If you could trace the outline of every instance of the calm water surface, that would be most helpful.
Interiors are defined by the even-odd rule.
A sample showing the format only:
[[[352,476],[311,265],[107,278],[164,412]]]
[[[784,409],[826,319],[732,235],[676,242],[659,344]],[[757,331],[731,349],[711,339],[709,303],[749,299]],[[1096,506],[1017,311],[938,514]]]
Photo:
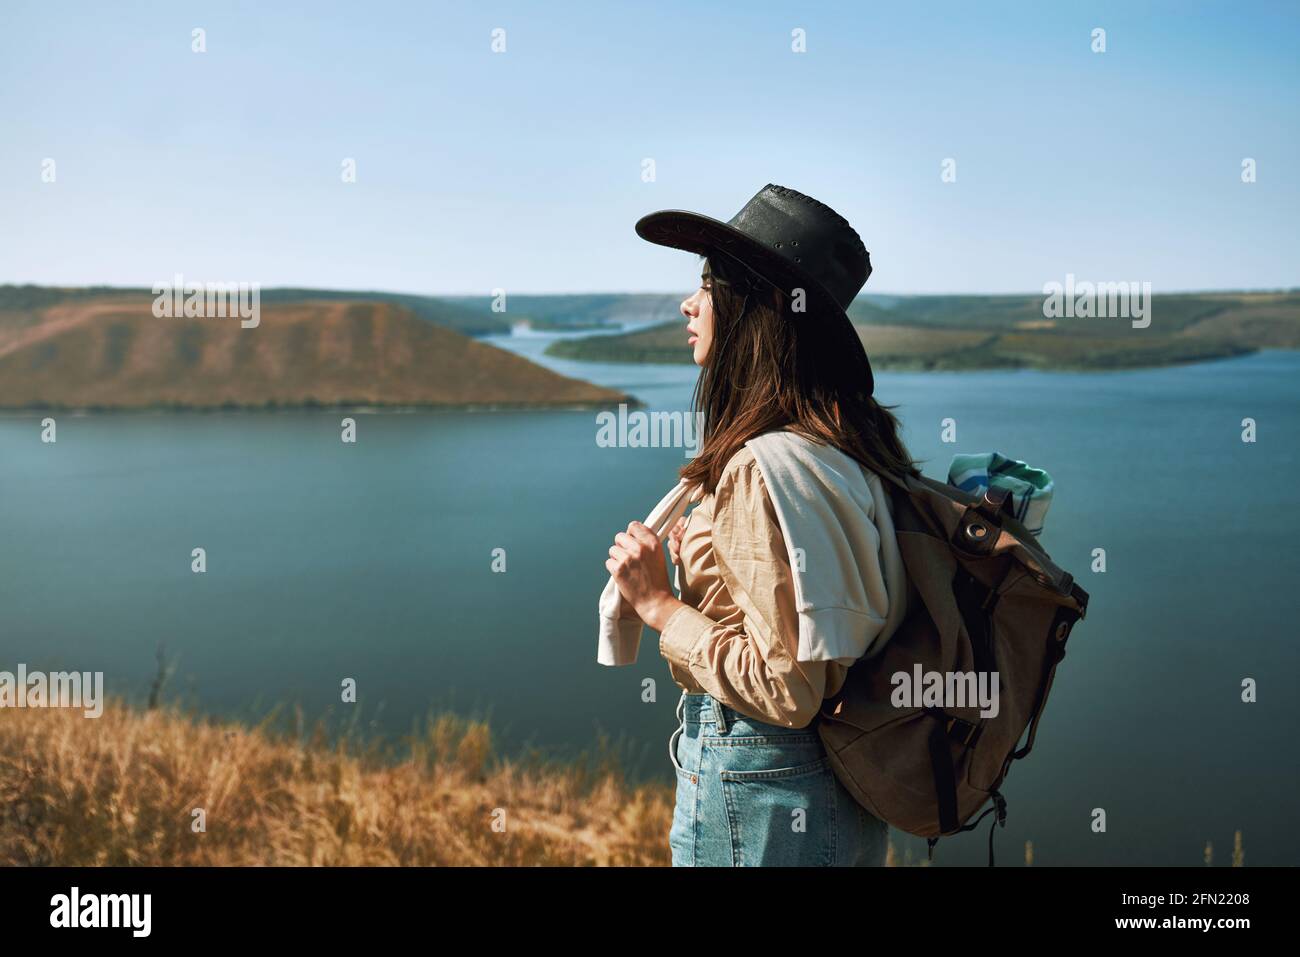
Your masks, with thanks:
[[[488,714],[502,748],[534,746],[561,756],[594,746],[602,732],[619,740],[633,772],[666,780],[676,693],[650,639],[635,667],[605,670],[594,663],[596,607],[611,535],[654,505],[685,459],[679,449],[599,449],[592,411],[358,415],[358,444],[340,443],[338,413],[58,416],[58,443],[41,444],[38,414],[0,416],[0,668],[103,670],[109,691],[140,700],[147,692],[160,642],[177,663],[172,689],[209,713],[252,718],[279,702],[298,702],[310,718],[336,712],[341,680],[356,678],[363,721],[377,733],[400,736],[433,709]],[[1014,768],[1005,788],[1011,817],[996,841],[1002,861],[1017,862],[1028,839],[1039,863],[1200,864],[1206,841],[1214,842],[1216,864],[1228,863],[1235,829],[1243,830],[1248,865],[1300,861],[1293,811],[1300,779],[1294,687],[1300,668],[1300,514],[1295,505],[1300,354],[1273,352],[1192,367],[1094,374],[1018,372],[878,375],[878,397],[902,416],[910,448],[940,478],[953,451],[1000,451],[1049,470],[1058,484],[1042,543],[1093,595],[1089,617],[1073,633],[1032,758]],[[659,411],[687,408],[694,367],[589,364],[541,359],[548,335],[493,340],[563,372],[628,391]],[[940,863],[983,864],[986,836],[980,832],[940,844]],[[1259,703],[1240,702],[1242,679],[1258,680]],[[208,573],[191,573],[190,551],[207,548]],[[1258,421],[1258,443],[1239,441],[1244,417]],[[957,444],[939,441],[944,418],[957,420]],[[1094,808],[1106,810],[1107,833],[1090,831]],[[657,681],[658,701],[641,702],[643,679]],[[1097,548],[1106,549],[1106,573],[1088,571]],[[506,551],[507,572],[491,571],[496,548]],[[895,840],[920,858],[924,841]]]

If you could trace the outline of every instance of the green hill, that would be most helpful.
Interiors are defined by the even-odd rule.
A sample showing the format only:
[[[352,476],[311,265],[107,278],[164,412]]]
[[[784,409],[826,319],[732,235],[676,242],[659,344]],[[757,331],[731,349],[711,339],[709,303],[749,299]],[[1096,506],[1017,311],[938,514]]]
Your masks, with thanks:
[[[481,315],[485,314],[513,322],[526,320],[536,329],[579,329],[626,321],[669,320],[679,317],[680,294],[611,294],[536,295],[522,294],[506,296],[506,313],[491,313],[493,300],[486,296],[451,296],[443,299],[448,303]]]
[[[245,329],[233,318],[155,318],[150,295],[118,293],[43,297],[32,291],[21,308],[0,308],[0,408],[181,409],[370,406],[407,407],[606,407],[628,399],[623,394],[559,375],[526,359],[418,317],[404,306],[384,301],[326,301],[262,302],[259,325]]]
[[[1263,348],[1300,349],[1300,294],[1293,291],[1156,295],[1152,298],[1150,327],[1136,329],[1127,318],[1043,318],[1043,296],[966,296],[860,297],[849,311],[875,367],[881,369],[970,369],[1012,367],[1055,369],[1112,369],[1187,363],[1243,354]],[[628,333],[577,338],[552,343],[547,352],[558,357],[588,361],[690,363],[683,319]]]
[[[470,335],[508,332],[514,318],[484,310],[475,309],[443,298],[399,293],[343,291],[285,287],[261,289],[260,300],[264,305],[289,304],[307,301],[322,302],[382,302],[402,307],[418,318]],[[0,312],[18,312],[39,310],[62,303],[95,300],[129,299],[152,295],[149,289],[98,286],[92,287],[49,287],[29,285],[0,285]]]

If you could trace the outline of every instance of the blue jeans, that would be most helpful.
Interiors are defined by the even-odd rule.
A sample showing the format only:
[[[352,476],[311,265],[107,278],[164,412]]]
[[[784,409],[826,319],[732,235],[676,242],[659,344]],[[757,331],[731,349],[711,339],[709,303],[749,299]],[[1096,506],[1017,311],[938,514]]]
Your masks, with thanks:
[[[792,729],[761,722],[742,715],[705,694],[684,693],[676,709],[680,724],[668,743],[677,778],[676,802],[669,839],[673,866],[879,866],[885,862],[888,826],[860,806],[836,778],[814,727]]]

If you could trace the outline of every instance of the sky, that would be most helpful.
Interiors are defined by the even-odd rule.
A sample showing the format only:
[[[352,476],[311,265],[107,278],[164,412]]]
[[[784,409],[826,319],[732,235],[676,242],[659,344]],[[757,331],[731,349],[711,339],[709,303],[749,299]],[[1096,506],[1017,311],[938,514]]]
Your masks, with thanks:
[[[123,3],[0,1],[0,283],[148,286],[181,273],[188,280],[428,293],[690,291],[699,276],[696,257],[639,241],[632,224],[652,209],[687,208],[726,220],[769,181],[809,193],[849,218],[871,252],[875,271],[864,293],[1029,293],[1064,279],[1147,282],[1158,292],[1300,286],[1300,3],[1044,3],[608,2]],[[1254,160],[1255,183],[1241,182],[1245,159]],[[1105,29],[1105,52],[1093,52],[1095,29]],[[346,160],[355,161],[355,182],[343,181]],[[206,52],[194,52],[194,30],[201,28]]]

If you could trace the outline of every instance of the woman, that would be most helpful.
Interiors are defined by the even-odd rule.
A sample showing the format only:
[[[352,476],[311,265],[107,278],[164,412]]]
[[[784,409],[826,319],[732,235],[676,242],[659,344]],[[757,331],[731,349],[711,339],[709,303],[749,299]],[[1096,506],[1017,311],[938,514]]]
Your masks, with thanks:
[[[885,860],[888,827],[857,804],[834,776],[814,725],[824,699],[836,694],[855,658],[877,652],[904,615],[908,593],[878,472],[916,473],[892,414],[872,398],[874,383],[868,358],[845,311],[870,274],[869,257],[856,232],[832,209],[796,191],[769,184],[728,223],[684,211],[655,212],[637,223],[638,234],[649,241],[698,253],[705,258],[700,288],[681,305],[699,375],[693,404],[704,420],[701,451],[680,473],[702,496],[696,508],[672,528],[668,545],[679,576],[681,599],[671,591],[659,537],[641,522],[616,536],[606,564],[626,606],[660,635],[659,649],[683,694],[670,747],[678,784],[670,843],[674,865],[879,865]],[[772,454],[772,440],[801,443],[793,459]],[[807,555],[787,539],[786,530],[818,546]],[[835,539],[811,531],[820,513]],[[818,473],[799,471],[810,461]],[[819,588],[823,607],[813,608]]]

